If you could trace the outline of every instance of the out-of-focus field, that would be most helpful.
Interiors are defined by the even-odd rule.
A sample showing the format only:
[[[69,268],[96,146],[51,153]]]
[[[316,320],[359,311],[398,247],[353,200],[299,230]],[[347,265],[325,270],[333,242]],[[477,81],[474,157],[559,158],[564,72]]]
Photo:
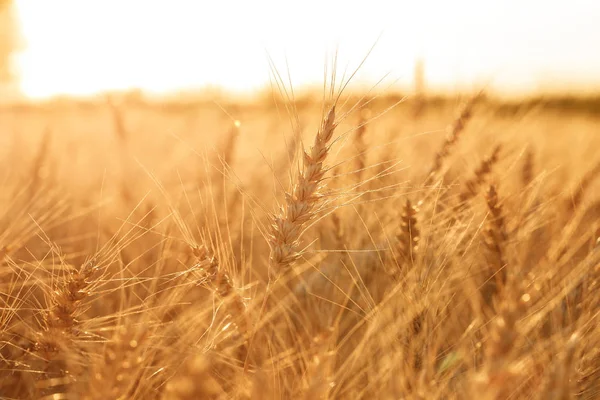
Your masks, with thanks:
[[[544,104],[506,105],[483,99],[463,107],[468,98],[422,103],[379,98],[369,102],[343,98],[336,106],[335,129],[317,161],[310,149],[330,105],[307,101],[294,105],[275,101],[253,104],[215,103],[69,102],[1,107],[0,121],[0,398],[179,399],[214,398],[267,399],[289,398],[476,399],[593,399],[600,396],[599,272],[600,204],[600,114],[587,109]]]

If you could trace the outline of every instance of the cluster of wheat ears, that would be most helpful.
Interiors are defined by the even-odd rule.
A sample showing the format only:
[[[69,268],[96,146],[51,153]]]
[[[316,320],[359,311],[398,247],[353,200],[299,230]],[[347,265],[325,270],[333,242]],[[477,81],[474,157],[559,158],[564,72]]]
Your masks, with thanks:
[[[529,135],[516,116],[517,133],[489,133],[486,128],[495,120],[477,95],[464,103],[445,131],[427,131],[427,121],[441,121],[435,110],[412,118],[374,101],[348,103],[329,95],[316,129],[299,126],[303,114],[296,108],[292,140],[271,155],[253,152],[252,132],[236,121],[221,136],[221,151],[203,154],[184,139],[172,136],[169,143],[186,144],[171,153],[161,139],[132,132],[133,111],[115,104],[101,106],[116,133],[105,150],[94,154],[92,136],[61,140],[57,128],[46,131],[38,147],[15,140],[12,145],[36,149],[29,160],[17,148],[4,153],[0,200],[0,399],[406,399],[592,399],[600,397],[600,331],[597,327],[600,301],[600,198],[594,193],[600,162],[581,158],[592,141],[568,132]],[[414,135],[387,128],[412,124]],[[29,111],[17,108],[15,121],[25,120]],[[133,153],[154,140],[159,148]],[[282,137],[271,131],[265,141],[278,141]],[[269,130],[269,117],[260,129]],[[562,148],[546,154],[540,149]]]

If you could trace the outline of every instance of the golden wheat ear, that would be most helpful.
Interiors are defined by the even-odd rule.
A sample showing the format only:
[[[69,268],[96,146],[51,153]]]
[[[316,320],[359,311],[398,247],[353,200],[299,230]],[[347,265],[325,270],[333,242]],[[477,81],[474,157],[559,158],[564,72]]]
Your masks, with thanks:
[[[394,250],[394,254],[396,258],[396,267],[393,271],[389,271],[393,277],[397,277],[404,270],[415,264],[417,257],[419,248],[420,234],[417,217],[419,209],[411,203],[410,199],[406,199],[405,203],[400,214],[400,220],[399,227],[396,234],[396,238],[397,244]]]
[[[465,182],[465,187],[459,196],[461,205],[464,206],[467,201],[478,194],[479,189],[484,183],[487,178],[491,173],[494,166],[498,161],[501,149],[500,144],[494,148],[493,152],[482,160],[480,164],[476,169],[473,177]]]
[[[241,337],[243,342],[241,349],[244,359],[247,353],[247,341],[249,337],[250,325],[244,299],[235,286],[231,277],[225,269],[220,266],[217,259],[205,245],[196,245],[192,248],[192,252],[196,260],[197,266],[205,271],[208,282],[213,288],[218,296],[225,302],[225,306],[231,317],[240,337]]]
[[[463,105],[459,114],[453,122],[447,127],[445,140],[440,149],[435,155],[433,164],[430,169],[426,179],[425,184],[428,185],[432,185],[440,173],[444,162],[451,153],[451,151],[458,141],[472,115],[473,109],[481,96],[481,92],[477,95],[472,97],[468,102]]]
[[[77,338],[82,334],[77,327],[80,323],[78,316],[81,312],[81,304],[89,295],[90,288],[93,284],[98,268],[91,259],[78,268],[71,267],[67,272],[67,276],[50,295],[50,306],[44,315],[44,328],[38,333],[33,348],[34,355],[38,357],[38,362],[43,361],[42,372],[37,383],[37,387],[41,396],[49,396],[60,395],[70,392],[70,386],[81,372],[81,351],[78,347]]]
[[[506,253],[506,243],[508,240],[503,208],[500,202],[495,185],[490,185],[489,189],[486,195],[486,201],[489,212],[483,232],[483,243],[485,247],[486,275],[485,277],[486,281],[481,288],[481,292],[484,300],[491,307],[493,300],[506,285],[507,278]]]
[[[286,194],[285,204],[278,215],[274,217],[269,240],[270,251],[269,273],[273,279],[286,272],[301,255],[299,249],[301,236],[305,226],[313,217],[322,197],[323,179],[327,170],[324,164],[330,149],[330,142],[336,127],[335,116],[335,106],[332,106],[323,121],[321,128],[315,137],[313,145],[308,152],[304,151],[303,164],[297,176],[297,180],[291,192]]]

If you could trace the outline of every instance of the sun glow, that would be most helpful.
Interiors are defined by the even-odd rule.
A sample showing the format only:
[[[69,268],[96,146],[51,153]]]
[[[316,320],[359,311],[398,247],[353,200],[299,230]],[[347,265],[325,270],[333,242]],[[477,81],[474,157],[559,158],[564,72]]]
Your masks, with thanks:
[[[17,58],[21,89],[29,97],[42,98],[60,94],[87,95],[108,90],[137,88],[157,93],[214,86],[240,92],[252,91],[268,84],[270,79],[269,56],[284,77],[289,73],[294,86],[322,82],[325,60],[338,50],[340,71],[357,66],[376,41],[375,49],[360,72],[356,82],[376,82],[386,74],[400,85],[410,85],[415,60],[424,59],[428,86],[437,90],[458,88],[486,82],[499,91],[535,91],[545,86],[581,90],[600,87],[600,53],[593,50],[600,39],[600,3],[594,0],[564,3],[536,1],[479,2],[474,0],[405,2],[386,1],[356,2],[339,0],[294,2],[267,0],[245,1],[220,1],[66,0],[43,1],[17,0],[16,4],[26,48]]]

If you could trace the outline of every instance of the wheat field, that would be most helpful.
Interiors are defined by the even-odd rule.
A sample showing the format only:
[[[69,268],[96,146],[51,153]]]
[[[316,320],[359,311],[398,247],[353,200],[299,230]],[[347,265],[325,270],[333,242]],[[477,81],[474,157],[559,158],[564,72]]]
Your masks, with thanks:
[[[4,106],[0,111],[0,399],[600,399],[600,332],[598,328],[600,261],[600,114],[541,104],[504,106],[481,95],[466,95],[437,102],[372,96],[340,96],[333,92],[324,97],[293,102],[280,97],[255,103],[167,102],[122,99]]]

